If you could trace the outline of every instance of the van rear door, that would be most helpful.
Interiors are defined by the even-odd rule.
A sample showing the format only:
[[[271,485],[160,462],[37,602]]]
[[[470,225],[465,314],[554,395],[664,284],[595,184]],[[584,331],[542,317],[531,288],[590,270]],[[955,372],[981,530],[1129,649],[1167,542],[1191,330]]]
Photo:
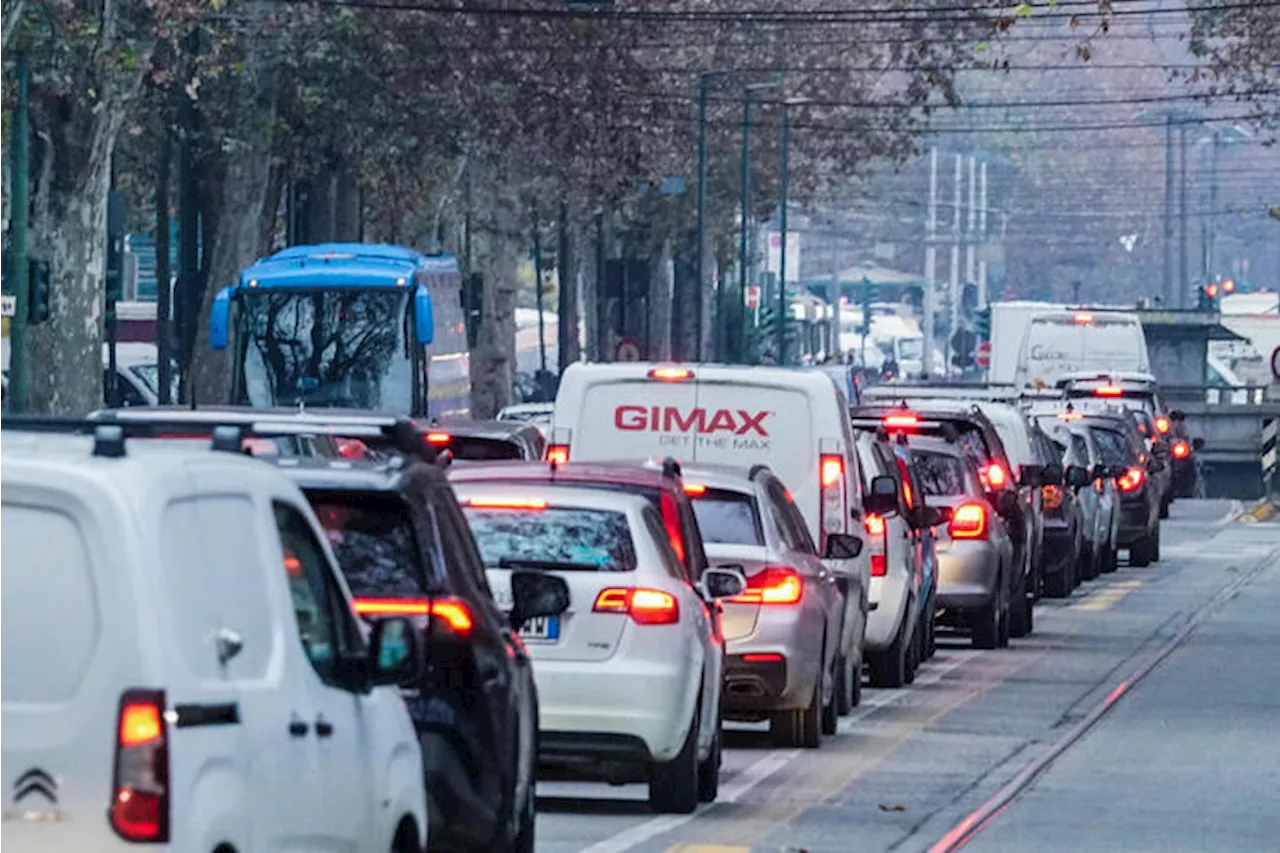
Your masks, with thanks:
[[[133,583],[121,557],[119,517],[100,510],[113,504],[89,488],[66,483],[60,488],[30,485],[29,475],[17,473],[18,464],[7,460],[3,496],[4,521],[2,618],[4,651],[2,692],[3,772],[6,795],[3,840],[13,850],[60,851],[105,849],[114,839],[104,810],[112,795],[117,716],[123,689],[142,681]]]
[[[672,369],[671,378],[656,378],[643,374],[636,376],[617,376],[604,371],[585,380],[581,409],[572,415],[572,427],[570,459],[574,461],[637,459],[671,456],[684,459],[693,459],[696,436],[703,421],[698,409],[696,380]]]

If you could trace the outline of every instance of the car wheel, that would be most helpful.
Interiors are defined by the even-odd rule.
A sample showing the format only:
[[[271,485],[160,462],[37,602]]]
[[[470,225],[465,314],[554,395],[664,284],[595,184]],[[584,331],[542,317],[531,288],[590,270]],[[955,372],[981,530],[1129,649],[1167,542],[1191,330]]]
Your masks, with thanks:
[[[1079,571],[1081,576],[1084,580],[1091,581],[1097,578],[1100,573],[1097,565],[1093,557],[1092,547],[1087,549],[1082,549],[1079,556]]]
[[[995,649],[999,647],[1002,631],[1000,602],[997,600],[973,613],[971,617],[972,623],[971,638],[973,647],[980,649]]]
[[[1151,562],[1159,562],[1161,558],[1160,555],[1161,529],[1160,525],[1157,525],[1152,539],[1151,552]]]
[[[833,694],[832,701],[823,705],[821,713],[821,733],[826,736],[833,736],[837,733],[839,716],[837,704],[835,696]]]
[[[861,704],[861,700],[863,685],[863,664],[860,653],[857,662],[850,665],[847,671],[849,677],[849,681],[851,701],[851,709],[857,707]]]
[[[1129,550],[1129,565],[1141,568],[1149,566],[1153,560],[1152,536],[1148,535],[1132,544]]]
[[[907,685],[913,684],[921,661],[922,650],[921,652],[921,630],[918,624],[917,629],[913,631],[907,652],[906,675],[905,681]]]
[[[531,786],[519,816],[517,833],[511,848],[511,853],[535,853],[536,797],[534,790]],[[529,779],[536,778],[532,774]]]
[[[1167,499],[1162,499],[1160,506],[1158,518],[1165,519],[1169,518],[1171,501]]]
[[[650,771],[649,792],[649,802],[652,810],[659,813],[689,814],[695,810],[699,799],[699,765],[697,754],[700,716],[701,712],[699,707],[695,712],[685,741],[678,754],[669,761],[652,763]]]
[[[1072,590],[1072,574],[1068,566],[1064,566],[1060,571],[1046,576],[1045,581],[1046,597],[1058,599],[1069,597]]]
[[[998,648],[1008,648],[1010,644],[1011,631],[1010,624],[1010,608],[1007,600],[1001,604],[999,612],[999,630]]]
[[[1013,588],[1010,604],[1010,631],[1012,637],[1023,637],[1032,633],[1034,629],[1033,603],[1025,591],[1026,577],[1018,579]]]
[[[717,799],[723,746],[723,725],[718,723],[716,733],[710,750],[705,760],[698,765],[698,801],[705,803],[711,803]]]
[[[926,659],[932,659],[936,654],[937,649],[936,620],[936,609],[935,594],[931,593],[929,605],[925,612],[927,617],[926,628]]]
[[[1103,572],[1108,573],[1113,573],[1117,571],[1119,562],[1118,549],[1110,546],[1106,546],[1103,554],[1104,564]]]
[[[869,659],[871,686],[881,688],[899,688],[907,684],[907,660],[909,652],[910,639],[907,635],[905,614],[897,635],[889,648],[881,652],[872,652]],[[908,601],[908,608],[912,605]]]
[[[847,716],[855,705],[854,696],[854,681],[861,676],[850,666],[846,657],[841,655],[836,658],[835,667],[836,671],[834,697],[834,702],[838,716]]]
[[[815,685],[808,704],[803,709],[779,711],[772,714],[770,720],[770,734],[778,747],[811,749],[820,746],[821,734],[821,685],[820,680]]]

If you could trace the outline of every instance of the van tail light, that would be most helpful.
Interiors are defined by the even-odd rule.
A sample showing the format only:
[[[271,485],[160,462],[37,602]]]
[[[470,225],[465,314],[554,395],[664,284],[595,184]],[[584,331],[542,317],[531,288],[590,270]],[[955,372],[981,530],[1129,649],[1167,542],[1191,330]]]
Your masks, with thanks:
[[[803,593],[803,577],[791,567],[781,566],[769,566],[748,578],[746,589],[739,595],[728,600],[733,603],[791,605],[799,602]]]
[[[880,554],[873,554],[870,559],[870,575],[873,577],[882,577],[886,576],[887,572],[886,556],[882,553]]]
[[[1170,423],[1167,417],[1160,416],[1155,419],[1155,423],[1157,431],[1162,434],[1167,434],[1170,429]]]
[[[986,508],[980,504],[972,503],[958,505],[954,511],[948,527],[949,536],[953,539],[986,539],[988,530],[988,521]]]
[[[868,536],[867,547],[870,558],[870,572],[872,577],[882,577],[886,575],[886,536],[887,526],[884,518],[873,513],[867,515],[864,520],[864,527]]]
[[[1044,510],[1056,510],[1062,507],[1064,499],[1063,491],[1058,485],[1045,485],[1042,489],[1042,504]]]
[[[1190,453],[1190,447],[1187,442],[1180,440],[1174,444],[1171,451],[1174,458],[1179,459],[1185,459],[1189,457]]]
[[[431,625],[462,637],[470,636],[473,626],[473,619],[468,605],[463,601],[451,598],[356,598],[353,602],[353,608],[357,614],[368,617],[393,616],[409,617],[425,627],[428,617]]]
[[[821,535],[820,549],[825,552],[827,533],[845,533],[845,523],[848,516],[845,461],[841,454],[820,454],[819,466],[821,489],[820,514],[819,523]]]
[[[664,527],[667,533],[670,543],[678,558],[682,564],[686,562],[686,552],[680,517],[679,507],[675,498],[665,490],[661,493],[660,508]]]
[[[451,440],[451,435],[446,432],[427,432],[424,437],[424,440],[431,445],[447,445]]]
[[[546,455],[546,461],[554,465],[562,465],[567,463],[569,459],[569,449],[568,445],[562,444],[551,444],[547,446]]]
[[[883,537],[886,530],[885,520],[881,516],[874,514],[869,514],[864,521],[864,526],[869,536],[878,537]]]
[[[121,698],[117,730],[112,798],[109,810],[109,822],[117,835],[129,842],[168,843],[170,836],[169,756],[165,718],[165,695],[162,690],[127,690]]]
[[[655,625],[674,624],[679,621],[679,609],[678,602],[673,595],[663,591],[645,588],[626,588],[614,587],[601,590],[596,597],[592,612],[603,613],[616,613],[628,615],[635,623],[643,625]]]
[[[1103,397],[1119,397],[1123,395],[1123,387],[1108,385],[1106,386],[1100,386],[1095,389],[1095,395]]]
[[[664,381],[681,381],[693,378],[693,372],[690,368],[676,367],[658,367],[648,371],[648,377],[652,379],[656,379]]]
[[[1131,492],[1135,491],[1141,487],[1145,480],[1145,474],[1141,468],[1131,467],[1122,475],[1117,480],[1117,484],[1122,492]]]
[[[985,489],[990,490],[997,490],[1002,489],[1009,483],[1009,476],[1003,465],[998,462],[994,462],[980,469],[979,475]]]
[[[702,484],[687,482],[685,482],[683,486],[685,493],[693,497],[704,495],[708,488]]]

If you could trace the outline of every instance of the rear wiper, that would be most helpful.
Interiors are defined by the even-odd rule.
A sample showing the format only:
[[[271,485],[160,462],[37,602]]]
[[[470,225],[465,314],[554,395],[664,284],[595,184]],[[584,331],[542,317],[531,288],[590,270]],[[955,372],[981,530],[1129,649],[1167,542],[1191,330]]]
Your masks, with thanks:
[[[510,558],[501,558],[498,563],[498,568],[509,569],[534,569],[580,571],[598,571],[602,568],[595,564],[563,561]]]

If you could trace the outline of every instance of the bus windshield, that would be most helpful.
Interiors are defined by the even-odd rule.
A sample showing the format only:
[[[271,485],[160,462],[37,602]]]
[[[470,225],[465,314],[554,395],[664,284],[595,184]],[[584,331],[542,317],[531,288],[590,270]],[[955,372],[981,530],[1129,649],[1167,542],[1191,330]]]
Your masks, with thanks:
[[[236,372],[237,402],[259,408],[304,404],[321,407],[403,410],[413,398],[413,360],[409,334],[409,291],[405,289],[340,289],[317,291],[291,290],[243,290],[238,298]]]

